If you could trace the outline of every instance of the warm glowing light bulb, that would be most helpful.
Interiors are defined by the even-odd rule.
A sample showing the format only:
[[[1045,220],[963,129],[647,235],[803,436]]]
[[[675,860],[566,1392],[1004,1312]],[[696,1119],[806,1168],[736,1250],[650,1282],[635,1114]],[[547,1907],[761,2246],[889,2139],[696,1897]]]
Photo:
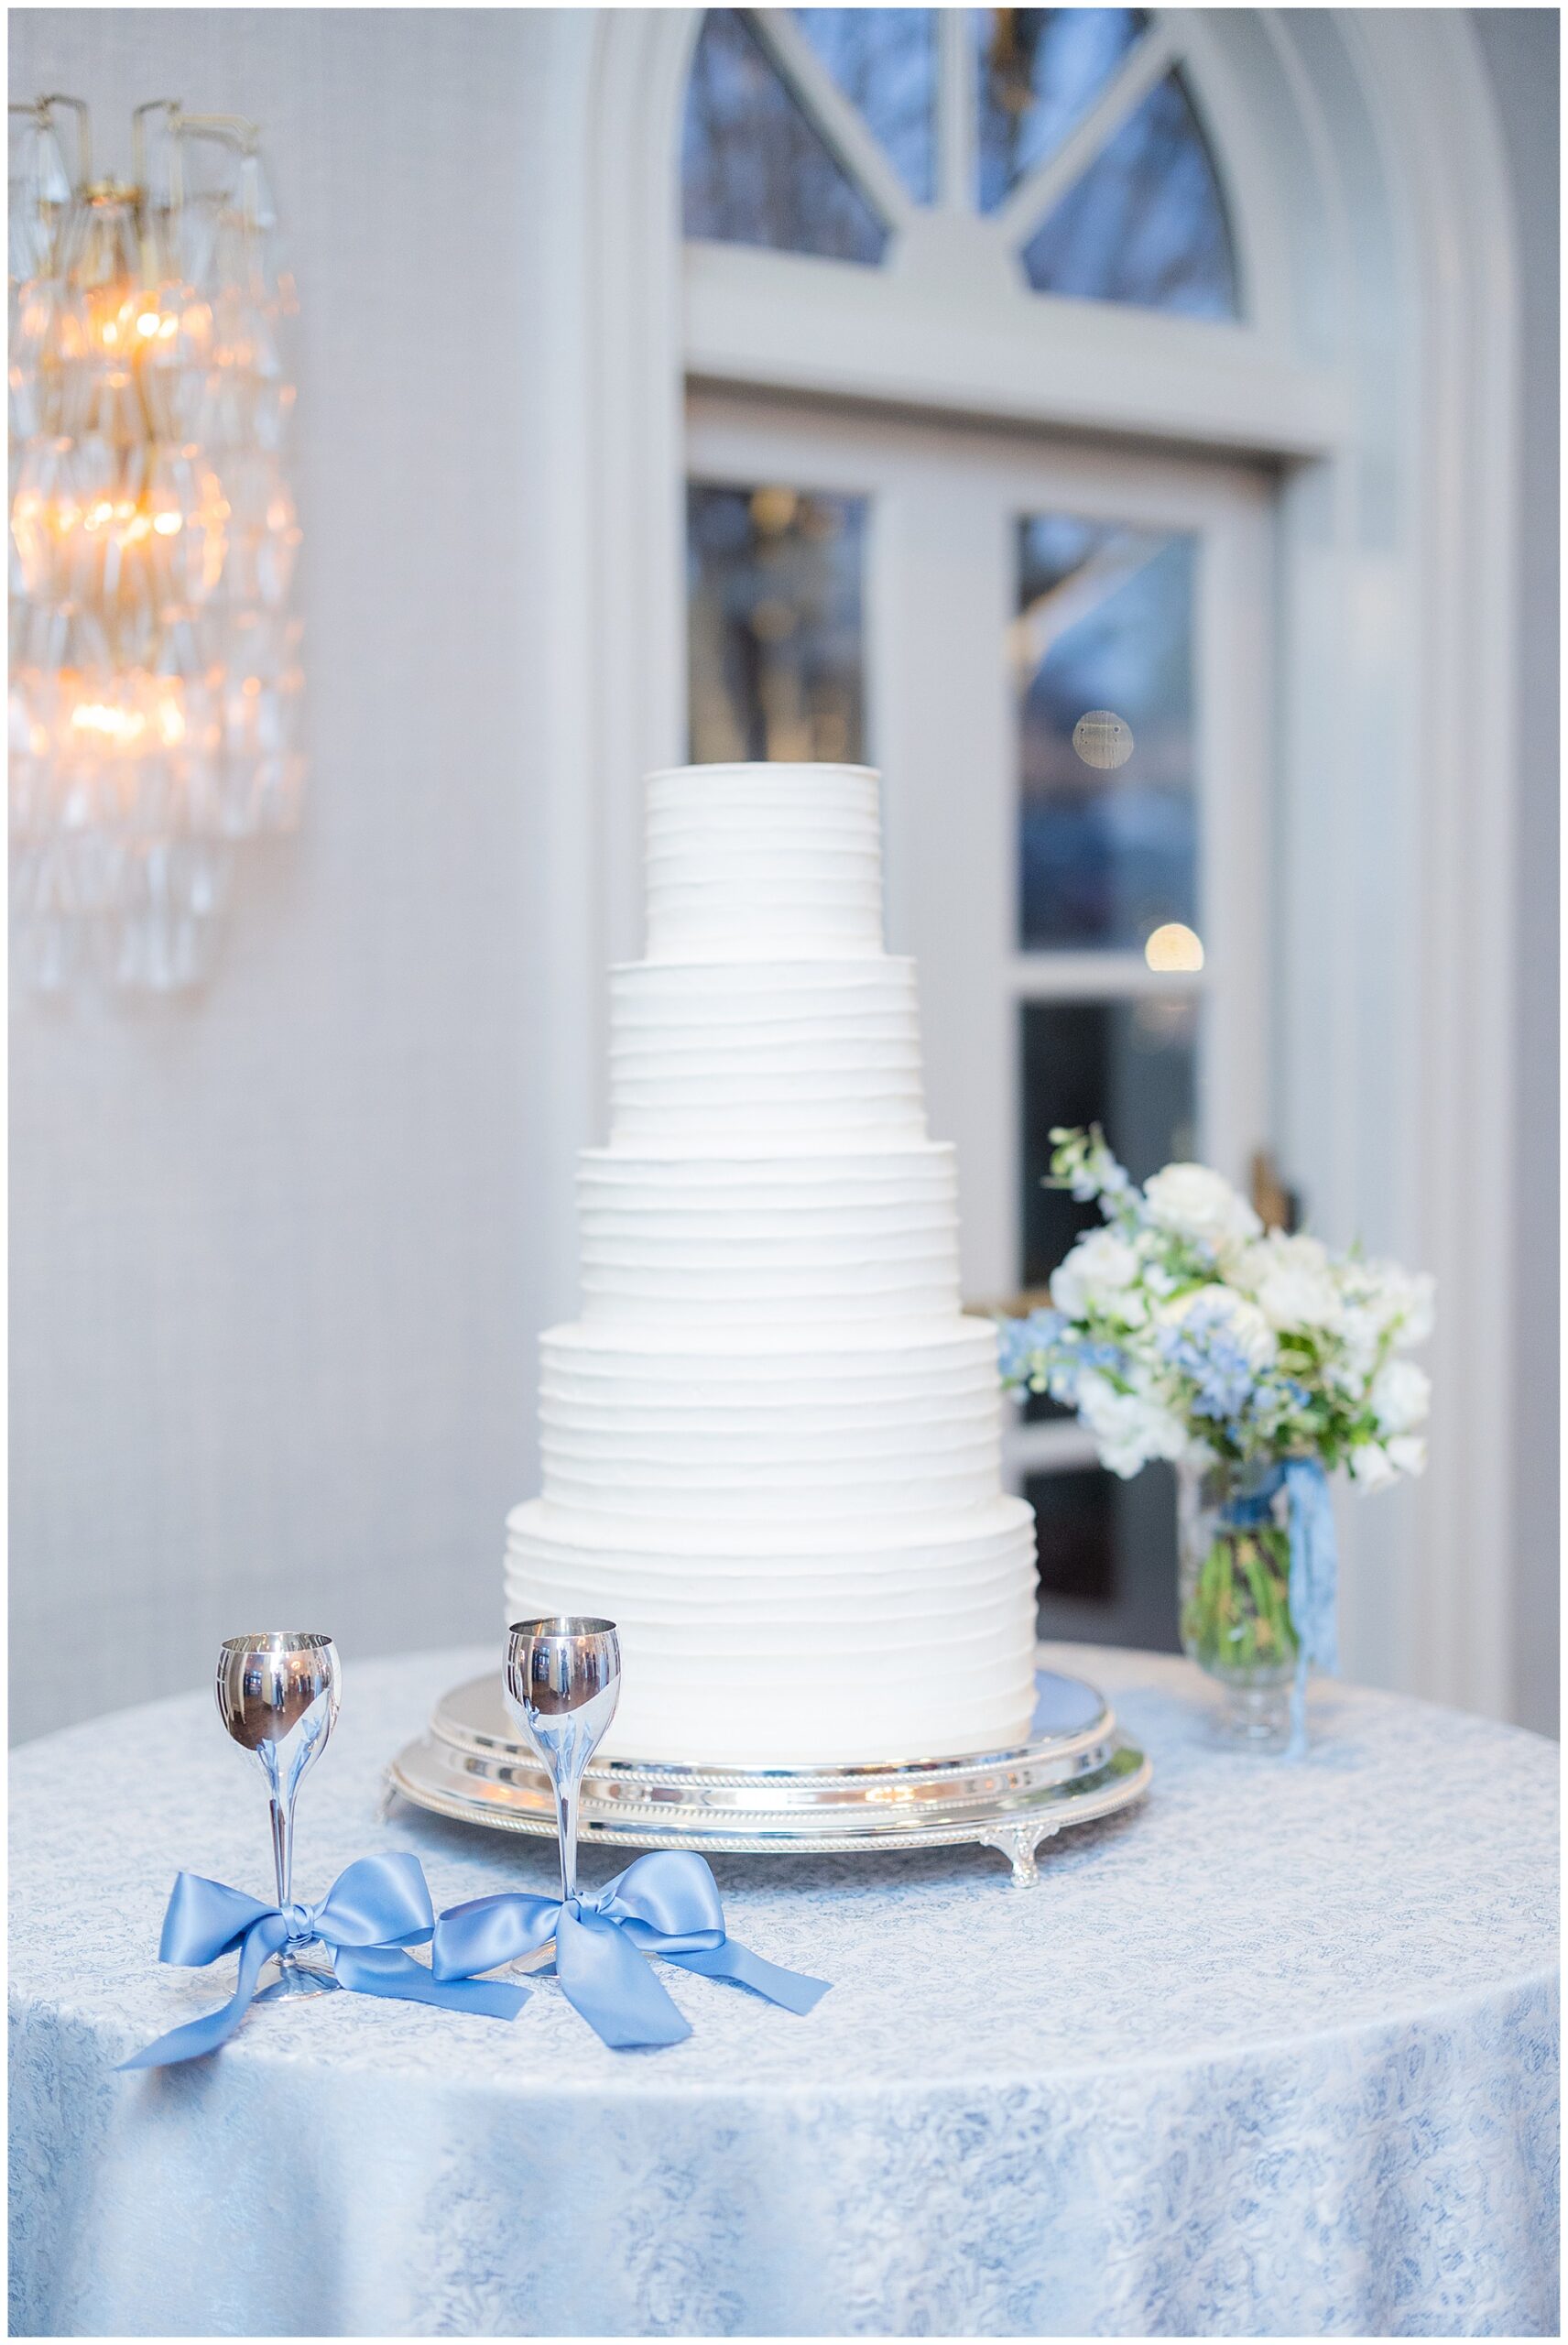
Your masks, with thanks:
[[[71,720],[72,731],[97,737],[120,747],[131,747],[145,729],[145,717],[137,711],[119,708],[108,704],[88,702],[79,704],[72,713]]]
[[[1204,965],[1204,951],[1200,937],[1189,927],[1178,922],[1159,926],[1149,937],[1144,947],[1146,964],[1150,970],[1163,973],[1201,971]]]

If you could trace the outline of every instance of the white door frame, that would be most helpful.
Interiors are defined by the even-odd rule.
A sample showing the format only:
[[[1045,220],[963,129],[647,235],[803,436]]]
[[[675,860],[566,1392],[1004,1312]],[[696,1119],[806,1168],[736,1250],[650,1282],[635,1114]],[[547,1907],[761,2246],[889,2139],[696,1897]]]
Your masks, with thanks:
[[[840,326],[792,387],[1272,453],[1291,468],[1279,501],[1280,717],[1276,825],[1275,1137],[1323,1233],[1420,1260],[1440,1278],[1432,1471],[1414,1489],[1345,1508],[1344,1637],[1347,1663],[1427,1695],[1507,1715],[1511,1689],[1510,1527],[1511,865],[1514,793],[1513,544],[1517,317],[1513,225],[1499,134],[1482,58],[1463,10],[1171,11],[1241,238],[1244,267],[1271,304],[1254,333],[1042,300],[1032,360],[999,311],[922,368],[907,311],[882,336],[854,329],[894,297],[870,272],[843,270]],[[683,754],[682,387],[686,372],[737,377],[760,348],[778,272],[834,269],[786,256],[682,254],[678,159],[684,83],[700,13],[675,9],[553,11],[551,136],[530,163],[563,246],[548,285],[552,500],[538,559],[554,585],[552,690],[541,717],[552,751],[558,1035],[552,1107],[561,1144],[593,1134],[602,1094],[604,961],[640,939],[639,774]],[[574,1252],[566,1185],[542,1201],[559,1256]]]

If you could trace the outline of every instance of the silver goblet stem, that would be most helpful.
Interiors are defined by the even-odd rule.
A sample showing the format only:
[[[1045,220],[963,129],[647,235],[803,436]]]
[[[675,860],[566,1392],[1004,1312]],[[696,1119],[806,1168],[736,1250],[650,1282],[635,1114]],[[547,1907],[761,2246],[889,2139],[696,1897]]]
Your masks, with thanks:
[[[620,1650],[615,1622],[593,1617],[550,1616],[513,1624],[509,1630],[503,1684],[509,1710],[539,1758],[550,1779],[556,1810],[562,1902],[571,1902],[578,1895],[576,1867],[579,1803],[582,1780],[590,1758],[610,1725],[617,1703],[621,1672]]]
[[[332,1638],[314,1632],[272,1631],[226,1639],[220,1651],[215,1687],[220,1717],[231,1738],[258,1759],[267,1784],[278,1904],[286,1912],[291,1903],[294,1806],[300,1780],[325,1747],[337,1717],[340,1695],[340,1668]],[[332,1991],[337,1983],[330,1970],[301,1963],[292,1947],[285,1947],[277,1957],[279,1976],[259,2000],[308,1995]]]

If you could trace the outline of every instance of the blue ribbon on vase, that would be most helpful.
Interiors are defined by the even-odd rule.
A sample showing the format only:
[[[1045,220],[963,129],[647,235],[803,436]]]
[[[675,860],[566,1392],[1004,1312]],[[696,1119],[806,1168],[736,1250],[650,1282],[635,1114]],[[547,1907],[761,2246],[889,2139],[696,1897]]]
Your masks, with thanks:
[[[240,1958],[235,1991],[226,2005],[174,2029],[119,2065],[127,2070],[169,2065],[212,2052],[231,2037],[254,1998],[265,1961],[284,1949],[320,1944],[328,1948],[338,1985],[357,1992],[511,2020],[528,2001],[527,1990],[501,1981],[439,1980],[404,1950],[430,1939],[436,1927],[433,1908],[420,1863],[412,1854],[400,1852],[358,1860],[344,1870],[320,1904],[267,1905],[229,1886],[184,1871],[178,1874],[165,1916],[159,1947],[161,1962],[192,1968],[205,1967],[237,1947]]]
[[[1331,1674],[1337,1673],[1337,1543],[1327,1476],[1322,1461],[1314,1456],[1279,1460],[1257,1489],[1229,1502],[1225,1512],[1238,1527],[1266,1522],[1280,1489],[1286,1491],[1290,1550],[1289,1606],[1299,1648],[1291,1694],[1290,1756],[1300,1758],[1306,1753],[1306,1693],[1310,1668],[1314,1665]]]
[[[537,1951],[554,1939],[556,1973],[567,2001],[612,2049],[669,2045],[686,2039],[691,2030],[642,1956],[649,1953],[697,1975],[729,1980],[800,2015],[807,2014],[829,1990],[827,1982],[767,1962],[728,1936],[717,1887],[706,1861],[692,1851],[663,1850],[640,1857],[596,1893],[564,1901],[516,1892],[488,1895],[445,1910],[435,1924],[431,1972],[440,1980],[463,1980]]]

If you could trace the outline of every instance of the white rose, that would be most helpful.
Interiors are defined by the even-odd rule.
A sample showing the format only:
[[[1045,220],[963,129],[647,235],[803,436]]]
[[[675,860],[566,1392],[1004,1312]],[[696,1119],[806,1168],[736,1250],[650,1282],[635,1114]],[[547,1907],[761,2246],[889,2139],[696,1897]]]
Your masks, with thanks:
[[[1391,1358],[1381,1368],[1371,1387],[1370,1401],[1380,1430],[1386,1436],[1410,1434],[1428,1417],[1431,1386],[1427,1373],[1413,1362],[1401,1358]]]
[[[1155,1224],[1223,1256],[1259,1235],[1261,1225],[1252,1209],[1220,1174],[1200,1164],[1173,1162],[1152,1176],[1144,1186],[1147,1212]]]
[[[1123,1393],[1093,1370],[1081,1374],[1078,1386],[1078,1412],[1095,1440],[1104,1466],[1127,1479],[1154,1458],[1178,1459],[1187,1447],[1188,1436],[1182,1422],[1151,1397],[1138,1392]]]
[[[1278,1351],[1276,1337],[1263,1312],[1250,1299],[1222,1283],[1214,1282],[1191,1291],[1160,1306],[1159,1317],[1162,1325],[1179,1325],[1194,1313],[1206,1328],[1216,1329],[1233,1344],[1255,1372],[1273,1364]]]
[[[1312,1329],[1336,1331],[1343,1323],[1344,1306],[1325,1248],[1313,1238],[1273,1232],[1261,1243],[1248,1247],[1236,1264],[1234,1275],[1238,1284],[1251,1293],[1274,1329]]]
[[[1418,1476],[1423,1472],[1427,1462],[1427,1444],[1422,1436],[1408,1434],[1389,1439],[1386,1445],[1389,1463],[1401,1474]]]
[[[1099,1228],[1083,1237],[1051,1277],[1050,1289],[1053,1304],[1069,1317],[1079,1320],[1094,1313],[1117,1318],[1129,1325],[1140,1324],[1147,1314],[1143,1298],[1135,1290],[1143,1267],[1132,1246],[1114,1230]]]
[[[1398,1478],[1398,1469],[1382,1445],[1375,1442],[1355,1446],[1350,1453],[1348,1462],[1351,1478],[1360,1488],[1370,1490],[1388,1486]]]

